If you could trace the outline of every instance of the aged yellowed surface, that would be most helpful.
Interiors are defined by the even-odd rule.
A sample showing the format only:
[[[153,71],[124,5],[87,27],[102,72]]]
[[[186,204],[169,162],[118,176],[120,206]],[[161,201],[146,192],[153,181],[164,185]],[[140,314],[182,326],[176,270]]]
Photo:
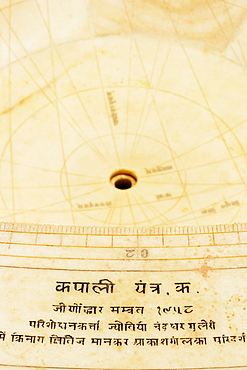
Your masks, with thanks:
[[[178,228],[128,229],[112,228],[106,229],[15,225],[2,223],[0,232],[1,244],[0,267],[1,272],[0,341],[0,367],[4,369],[10,368],[69,369],[225,369],[247,369],[247,322],[246,318],[247,296],[246,261],[247,225],[227,227]]]
[[[247,291],[246,260],[247,226],[237,222],[246,222],[247,206],[247,110],[246,103],[247,81],[247,7],[246,0],[22,0],[0,0],[0,220],[10,222],[0,224],[0,369],[19,369],[142,370],[247,369]],[[44,224],[73,225],[56,227]],[[212,226],[226,223],[233,226]],[[195,228],[206,224],[211,226]]]
[[[163,0],[93,0],[75,1],[45,0],[5,1],[1,2],[0,22],[1,26],[1,74],[0,195],[0,217],[3,221],[88,225],[141,226],[214,224],[246,221],[247,130],[246,123],[246,11],[246,1],[200,0],[173,1]],[[117,171],[131,171],[137,183],[124,192],[116,187],[110,180]]]

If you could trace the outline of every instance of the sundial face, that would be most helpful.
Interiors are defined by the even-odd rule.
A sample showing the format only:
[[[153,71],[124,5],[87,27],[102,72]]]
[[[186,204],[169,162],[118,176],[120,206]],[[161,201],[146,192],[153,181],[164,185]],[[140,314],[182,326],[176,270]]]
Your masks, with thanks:
[[[70,1],[30,1],[3,3],[0,20],[3,33],[1,39],[2,60],[1,71],[2,86],[1,95],[0,175],[0,219],[6,221],[37,223],[107,225],[120,226],[193,225],[242,222],[246,221],[247,167],[247,116],[246,99],[247,85],[246,62],[247,49],[246,32],[246,4],[239,0],[233,4],[219,1],[200,2],[196,1],[179,2],[157,1],[87,1],[74,5]]]

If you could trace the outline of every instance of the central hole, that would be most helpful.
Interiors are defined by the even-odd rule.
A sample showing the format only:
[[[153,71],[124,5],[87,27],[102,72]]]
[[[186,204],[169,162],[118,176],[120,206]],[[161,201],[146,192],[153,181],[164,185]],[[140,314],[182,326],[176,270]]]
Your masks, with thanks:
[[[115,187],[121,190],[125,190],[131,188],[132,186],[132,185],[131,181],[127,178],[124,178],[117,180],[114,185],[116,186]]]
[[[110,181],[114,187],[120,190],[126,190],[131,188],[136,184],[137,180],[137,179],[136,175],[132,172],[128,170],[119,170],[115,172],[114,172],[110,178]]]

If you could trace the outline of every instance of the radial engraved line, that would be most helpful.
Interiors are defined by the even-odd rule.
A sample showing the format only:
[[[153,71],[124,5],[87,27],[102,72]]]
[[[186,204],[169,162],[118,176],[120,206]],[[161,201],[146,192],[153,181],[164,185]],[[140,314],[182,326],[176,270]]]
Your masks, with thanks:
[[[159,122],[161,126],[161,128],[165,137],[166,143],[170,151],[171,156],[173,163],[174,163],[176,172],[181,184],[182,190],[183,188],[183,193],[184,193],[187,200],[188,204],[194,215],[194,220],[197,225],[197,223],[196,216],[195,216],[191,202],[188,193],[187,195],[186,184],[185,185],[182,179],[181,173],[179,169],[171,146],[170,145],[167,134],[162,122],[156,102],[154,102],[154,104],[157,114],[159,118]]]
[[[12,31],[13,31],[13,30],[12,29]],[[17,35],[16,36],[17,38]],[[20,43],[20,40],[19,41]],[[24,46],[23,47],[24,49]],[[25,68],[25,67],[24,66],[24,68]],[[73,129],[74,129],[74,128],[73,127]]]
[[[159,119],[159,123],[161,127],[164,137],[166,141],[166,144],[170,151],[171,157],[173,162],[178,176],[181,182],[181,185],[185,194],[190,208],[193,210],[191,202],[188,195],[186,191],[186,185],[183,183],[181,175],[172,149],[169,142],[165,128],[164,128],[162,120],[156,103],[155,98],[153,98],[152,91],[151,92],[151,98],[152,96],[154,106]],[[141,57],[139,49],[137,44],[136,43],[136,47],[138,51],[140,60],[142,65],[143,71],[144,71],[146,80],[149,82],[149,80]],[[194,217],[195,219],[195,223],[197,223],[196,217]]]
[[[188,218],[188,216],[192,215],[192,212],[189,212],[185,217],[185,215],[177,217],[173,219],[172,220],[172,221],[174,224],[178,222],[180,223],[182,221],[180,220],[189,221],[193,220],[194,217]],[[204,215],[204,214],[202,215],[197,217],[198,220],[209,216],[208,214]],[[217,215],[218,214],[222,213],[227,212],[227,209],[219,210],[221,211],[217,211]],[[243,191],[242,191],[235,194],[233,195],[236,196],[241,194],[245,192]],[[200,208],[199,208],[194,211],[197,212],[198,212],[202,209]],[[208,206],[209,206],[212,204],[210,203]],[[219,201],[218,203],[220,203]]]
[[[172,224],[173,221],[182,219],[186,216],[181,216],[173,218],[174,219],[169,219],[162,213],[158,211],[155,207],[151,202],[147,202],[139,193],[137,196],[144,200],[140,203],[137,205],[145,205],[162,218],[166,219],[167,224]],[[54,205],[65,203],[67,201],[61,201],[53,204],[50,204],[46,206],[43,206],[31,211],[35,211],[39,209],[43,209]],[[89,192],[85,194],[82,195],[87,195],[92,194],[98,191],[100,191],[103,189],[102,187],[95,190]],[[241,191],[236,193],[230,197],[234,197],[240,194],[244,193],[244,190]],[[115,208],[129,208],[129,206],[127,205],[123,207],[119,206]],[[82,196],[81,195],[78,195],[70,199],[76,199]],[[182,197],[177,198],[177,202],[179,202],[181,198],[186,196],[184,195],[180,196]],[[194,211],[197,212],[201,210],[201,206]],[[87,214],[84,215],[90,218],[91,219],[95,219]],[[170,208],[167,212],[174,208],[176,204],[171,207]],[[152,218],[152,220],[157,218],[159,216],[156,216]],[[198,192],[194,194],[200,194],[204,192],[202,192]],[[211,202],[208,206],[202,207],[206,208],[211,205]],[[193,213],[191,212],[186,215],[192,215]],[[205,217],[207,216],[203,216],[201,217]],[[217,202],[220,203],[220,202],[221,201]]]
[[[142,204],[140,204],[136,198],[135,196],[134,198],[136,203],[139,207],[141,211],[144,215],[147,221],[151,226],[151,221],[152,221],[148,216],[144,210]]]
[[[228,44],[229,44],[230,41],[225,32],[222,26],[221,25],[219,20],[213,10],[212,7],[208,1],[209,0],[205,0],[206,3],[210,11],[218,26],[220,30]],[[241,60],[240,60],[238,55],[234,49],[232,45],[231,44],[231,49],[233,52],[236,58],[239,62],[241,65]]]
[[[39,207],[35,209],[28,210],[26,211],[18,212],[15,214],[24,214],[30,212],[34,212],[38,210],[53,206],[59,204],[67,203],[66,202],[66,200],[58,202],[51,204],[49,204],[45,206]],[[168,224],[172,224],[172,221],[176,220],[187,219],[185,216],[181,216],[168,221]],[[14,216],[13,215],[12,213],[11,215],[5,216],[2,215],[1,218],[4,219]],[[104,188],[100,188],[86,194],[87,195],[94,192],[99,191]],[[153,208],[156,212],[160,214],[161,218],[165,216],[164,215],[160,213],[154,208]],[[145,201],[141,204],[145,204],[151,206],[151,204]],[[233,195],[235,196],[243,193],[243,191],[242,191],[235,194]],[[203,218],[208,216],[204,215],[197,218]],[[91,219],[93,218],[91,217],[86,214],[85,215],[85,216]],[[81,196],[81,195],[71,198],[74,199],[75,199]],[[53,211],[50,209],[49,208],[49,212],[57,212],[59,211]],[[196,210],[196,212],[200,210],[202,208],[200,208]],[[62,210],[58,213],[64,212],[64,210]],[[190,220],[194,218],[191,218],[187,220]],[[188,215],[192,214],[193,213],[189,213]],[[152,219],[156,218],[158,217],[155,217]],[[156,224],[157,226],[159,225],[157,224]]]
[[[220,186],[235,186],[233,185],[237,186],[242,185],[242,183],[239,179],[231,182],[231,181],[223,183],[222,182],[218,183],[201,183],[203,182],[197,183],[187,183],[187,186]],[[164,185],[168,183],[165,181],[154,181],[152,178],[151,181],[142,181],[143,184],[153,184]],[[169,184],[173,186],[176,185],[180,185],[180,182],[169,182]],[[152,177],[151,175],[150,177]],[[154,175],[153,177],[155,177]]]
[[[239,39],[237,40],[238,44],[242,57],[244,64],[245,69],[247,66],[247,60],[242,47],[240,40]]]
[[[138,134],[143,131],[139,129],[143,127],[141,124],[143,122],[143,118],[147,103],[148,95],[153,93],[149,91],[151,90],[150,89],[146,89],[146,91],[143,104],[142,106],[141,113],[139,119],[137,132],[134,143],[133,142],[133,147],[132,151],[134,151],[137,145],[138,140],[139,142],[139,138]],[[161,42],[159,41],[156,51],[154,61],[152,68],[152,70],[149,82],[151,86],[154,73],[158,55],[160,48]],[[150,110],[151,103],[148,108],[148,113]],[[146,118],[148,115],[149,114],[146,114]]]
[[[18,61],[28,75],[38,88],[39,92],[41,92],[48,100],[51,105],[56,109],[56,103],[51,100],[44,90],[37,82],[32,75],[26,68],[21,61]],[[61,115],[65,120],[71,128],[72,130],[76,132],[79,137],[85,142],[88,141],[88,145],[93,147],[93,144],[90,143],[87,138],[85,140],[85,138],[69,121],[61,112]],[[64,105],[62,101],[60,101],[60,104],[71,119],[75,124],[78,128],[80,126],[79,125],[75,120],[74,118]],[[51,84],[45,80],[45,78],[31,58],[30,59],[32,63],[39,72],[40,76],[44,79],[45,82],[47,87],[51,89],[52,92]],[[26,50],[23,46],[20,40],[18,40],[23,48],[24,51],[28,54]],[[96,147],[93,149],[96,153],[97,155],[98,151]],[[99,153],[100,157],[101,156],[103,154]],[[14,133],[14,135],[17,130],[17,128]],[[13,52],[12,50],[12,54],[15,55]]]
[[[163,222],[164,224],[164,222],[169,225],[172,225],[172,220],[168,218],[164,215],[164,213],[159,212],[155,206],[153,206],[151,202],[147,202],[145,198],[139,194],[138,195],[138,196],[141,200],[142,198],[142,203],[138,203],[144,205],[145,205],[154,213],[158,215],[150,219],[153,220],[159,218],[161,220],[163,219],[162,223]]]
[[[130,96],[130,86],[131,76],[132,64],[132,60],[131,55],[132,57],[133,41],[131,37],[130,39],[130,43],[129,60],[129,64],[128,83],[127,98],[126,117],[125,133],[124,148],[124,160],[126,155],[127,149],[127,138],[129,123],[129,114]]]
[[[104,227],[106,225],[109,225],[110,224],[113,217],[114,212],[116,211],[118,202],[119,202],[119,198],[116,196],[114,200],[115,202],[115,206],[111,206],[109,212],[108,212],[104,222],[103,223]]]
[[[57,189],[61,188],[61,185],[41,185],[39,186],[15,186],[15,190],[28,189],[48,189],[52,188]],[[102,185],[106,182],[100,181],[102,182],[97,182],[93,183],[87,182],[86,183],[87,186],[96,185]],[[81,187],[85,185],[85,183],[81,183],[70,185],[71,188],[76,187]],[[12,188],[13,187],[8,187],[4,186],[1,188],[7,190],[5,189],[11,190]]]
[[[247,185],[242,177],[241,173],[240,173],[238,168],[230,151],[225,139],[217,122],[215,116],[212,111],[210,105],[201,85],[187,52],[185,47],[178,33],[175,25],[174,25],[177,36],[180,40],[182,49],[185,55],[187,60],[195,79],[203,98],[210,112],[218,131],[228,153],[230,157],[231,158],[235,168],[238,173],[240,178],[241,178],[243,184],[246,188],[247,190]],[[232,129],[229,129],[233,136],[235,137],[239,144],[243,152],[245,152],[244,151],[240,142],[239,143],[239,139],[234,136],[237,136],[233,133]],[[225,121],[224,124],[226,125]]]
[[[242,47],[240,40],[237,37],[237,41],[241,54],[245,67],[247,66],[247,61],[244,53]],[[226,11],[226,12],[228,15],[233,29],[235,29],[232,17],[229,10],[227,2],[224,0],[223,1],[223,3],[225,7]]]
[[[125,159],[127,148],[126,149],[127,143],[127,138],[129,122],[129,114],[130,96],[130,89],[131,81],[132,63],[132,56],[133,44],[133,40],[131,36],[129,40],[130,42],[129,58],[128,69],[128,83],[127,98],[126,117],[125,133],[124,148],[124,159]],[[134,0],[132,3],[131,16],[132,20],[133,19],[134,13]]]
[[[195,195],[207,193],[213,192],[217,191],[219,187],[218,188],[217,183],[215,187],[212,187],[211,187],[204,190],[199,190],[192,192],[191,191],[191,195]],[[170,198],[170,200],[175,199],[177,198],[180,202],[180,198],[185,197],[184,193],[183,195],[182,193],[181,197],[174,197]],[[230,186],[226,185],[221,188],[222,189],[227,188]],[[158,203],[163,201],[154,201],[151,203]],[[202,208],[206,208],[209,206],[203,206],[205,207],[200,207],[199,210]],[[241,190],[241,193],[245,191],[246,190]],[[197,212],[198,210],[198,209],[194,211]],[[211,185],[213,186],[215,184]],[[174,207],[175,206],[171,207],[174,208]],[[170,211],[170,210],[171,209],[167,210]],[[238,185],[240,184],[235,184]],[[221,202],[220,200],[219,202]],[[146,203],[148,203],[147,201]],[[211,206],[211,203],[210,204]]]
[[[16,212],[16,215],[21,215],[26,214],[30,212],[35,212],[48,208],[48,212],[51,212],[51,207],[68,203],[68,201],[73,201],[71,200],[77,199],[82,196],[82,194],[78,195],[64,200],[52,203],[49,203],[44,206],[36,207],[38,208],[29,209],[24,211]],[[106,187],[100,187],[96,189],[93,189],[95,190],[83,194],[84,195],[83,196],[95,193],[95,192],[100,191]],[[3,218],[13,217],[13,213],[7,216],[0,216],[1,218],[5,217]],[[86,213],[85,216],[90,218]],[[71,209],[67,212],[71,213]],[[61,212],[60,210],[59,212]]]
[[[12,8],[21,4],[29,2],[31,0],[23,0],[18,2],[12,3],[12,0],[11,1],[9,0],[9,4],[0,8],[0,12],[1,12],[6,9]]]
[[[212,138],[206,141],[202,144],[194,147],[176,156],[177,159],[179,159],[185,155],[203,147],[203,146],[213,142],[215,140],[221,138],[221,135],[220,133],[219,135],[215,136]],[[222,135],[225,135],[240,126],[247,122],[245,121],[244,121],[239,124],[238,124],[231,129],[228,126],[228,130],[225,131]],[[246,154],[244,151],[243,154],[236,156],[233,158],[238,158],[242,156],[245,156]],[[168,161],[165,161],[160,164],[165,164],[170,162]],[[202,164],[201,166],[208,165],[206,164]],[[217,161],[216,161],[212,163],[219,162]],[[225,123],[223,122],[222,122],[223,124]],[[190,167],[193,168],[195,167]],[[222,161],[224,161],[223,159]],[[246,163],[246,160],[245,161]]]
[[[70,188],[65,157],[65,154],[63,142],[63,136],[61,124],[61,120],[59,108],[59,104],[56,86],[56,82],[55,67],[54,55],[53,44],[54,44],[51,33],[50,21],[50,17],[49,0],[46,0],[47,10],[47,16],[49,27],[49,34],[51,50],[51,60],[52,64],[51,66],[53,75],[54,85],[54,92],[56,100],[57,116],[57,120],[59,132],[60,141],[62,154],[64,165],[66,180],[67,188],[69,196],[70,199],[71,197]],[[73,223],[75,223],[75,217],[72,204],[70,200],[69,201],[69,202],[71,210],[71,214]]]
[[[95,153],[102,157],[102,155],[94,145],[89,141],[87,137],[85,139],[85,135],[84,133],[82,137],[82,133],[77,130],[76,127],[74,127],[72,123],[70,123],[68,119],[61,112],[61,115],[71,128],[84,142],[88,141],[88,145],[95,151]],[[32,75],[26,68],[22,63],[20,60],[19,62],[23,68],[27,73],[38,88],[38,89],[48,100],[52,106],[56,109],[56,103],[51,100],[46,93],[45,94],[44,88],[41,87],[33,77]],[[75,120],[74,118],[64,105],[62,101],[60,101],[60,104],[71,119],[75,124],[78,128],[80,126],[79,125]],[[38,68],[31,58],[30,59],[35,67],[39,72],[42,77],[46,83],[47,87],[49,87],[52,92],[51,84],[46,81],[45,78],[38,69]],[[19,39],[20,44],[22,45],[20,41]],[[24,48],[25,52],[28,52],[25,50]],[[12,51],[13,55],[16,55],[13,53]],[[11,110],[10,108],[9,111]]]
[[[31,57],[31,53],[28,52],[21,40],[19,36],[12,27],[11,25],[10,25],[13,35],[15,36],[24,52],[25,52],[25,57],[18,58],[17,54],[15,54],[13,50],[11,50],[13,55],[17,58],[16,59],[15,63],[17,63],[18,62],[29,76],[38,88],[38,89],[47,99],[51,104],[52,102],[51,100],[44,90],[44,87],[41,87],[33,77],[29,70],[26,68],[22,61],[22,59],[24,59],[28,56],[33,65],[36,69],[45,82],[47,87],[52,91],[52,89],[49,82],[46,80],[44,76],[38,68],[36,64]],[[3,13],[2,15],[3,17],[6,21],[7,23],[7,19],[5,15]],[[1,37],[4,43],[5,41],[1,35]]]
[[[119,221],[119,225],[122,226],[122,217],[123,209],[121,205],[123,204],[121,202],[120,207],[120,212]]]
[[[126,193],[129,206],[130,212],[132,216],[134,224],[136,227],[136,222],[133,211],[131,201],[130,203],[129,195],[130,194]]]
[[[158,42],[158,46],[157,46],[151,73],[151,78],[149,82],[149,80],[146,71],[145,71],[143,63],[138,45],[135,37],[134,36],[133,28],[126,4],[126,0],[122,0],[125,10],[126,15],[128,20],[129,26],[130,31],[133,36],[133,40],[131,37],[131,41],[135,44],[138,54],[140,60],[145,74],[145,77],[148,83],[148,85],[151,85],[151,83],[153,76],[157,60],[157,56],[160,48],[161,42],[161,41]],[[149,93],[149,89],[146,89],[146,91],[144,101],[139,118],[137,126],[136,135],[138,135],[140,126],[141,126],[142,119],[146,106],[147,96],[148,98]],[[139,140],[135,138],[134,141],[131,152],[132,154],[136,145],[136,141]]]
[[[81,106],[86,115],[87,118],[94,129],[97,135],[99,135],[99,133],[95,126],[95,125],[86,108],[77,90],[76,89],[72,79],[68,70],[67,71],[63,60],[60,53],[59,53],[58,49],[55,44],[55,49],[63,66],[65,72],[69,79],[71,84],[73,87],[75,94],[78,99],[79,103]],[[42,13],[39,5],[37,2],[37,0],[35,0],[36,6],[37,6],[43,21],[47,30],[49,30],[48,25]],[[105,158],[103,155],[96,146],[92,143],[89,144],[94,148],[95,152],[99,154],[104,160]],[[80,126],[71,114],[70,115],[76,125],[81,128]],[[69,113],[70,113],[67,109],[66,107],[66,112]],[[65,109],[64,104],[63,107]]]
[[[160,74],[158,79],[158,83],[156,87],[156,91],[153,93],[153,99],[149,105],[144,118],[143,122],[146,122],[150,113],[152,107],[154,102],[154,100],[158,92],[157,88],[159,87],[162,76],[166,68],[169,55],[171,50],[172,42],[171,42],[169,46],[163,66]],[[137,133],[138,136],[136,138],[135,143],[132,150],[134,150],[134,146],[136,147],[140,139],[140,135],[143,131],[144,127],[144,124],[138,128]]]
[[[90,28],[91,36],[91,40],[94,51],[95,59],[97,66],[97,67],[102,94],[106,112],[108,116],[106,119],[107,119],[110,129],[112,137],[114,148],[116,155],[117,161],[120,169],[121,167],[121,163],[120,159],[114,134],[111,121],[110,119],[109,108],[106,99],[105,88],[104,90],[102,75],[100,67],[99,59],[96,48],[95,44],[93,28],[93,19],[90,14],[88,8],[88,15]]]
[[[216,127],[217,127],[218,131],[228,153],[233,162],[234,166],[238,173],[240,178],[241,178],[243,184],[247,189],[247,184],[245,184],[244,180],[236,164],[228,147],[223,134],[222,134],[213,112],[211,109],[210,105],[206,96],[203,90],[199,80],[193,67],[185,47],[183,42],[180,37],[179,33],[175,25],[171,16],[170,17],[171,21],[178,39],[179,40],[183,51],[185,55],[189,65],[199,89],[213,119]],[[238,141],[240,148],[241,146],[243,153],[244,151],[240,142],[238,138],[236,138],[234,133],[231,128],[230,131],[235,138]],[[226,125],[225,121],[224,124]]]
[[[238,207],[238,211],[236,213],[233,218],[230,219],[229,223],[233,223],[234,220],[236,220],[240,212],[244,206],[245,205],[246,205],[247,192],[245,192],[244,195],[242,203],[243,204]]]
[[[185,172],[193,169],[205,167],[217,164],[218,163],[223,163],[228,161],[232,161],[232,159],[230,158],[226,158],[217,161],[211,162],[206,163],[194,166],[191,166],[183,169],[181,172]],[[152,174],[140,176],[140,178],[145,179],[162,176],[165,175],[162,173],[154,173]],[[245,160],[246,154],[247,153],[243,153],[243,154],[237,156],[233,156],[234,159],[239,158],[244,158]],[[169,174],[175,173],[175,171],[169,171]],[[242,181],[240,178],[239,181],[241,181],[242,186],[243,185]],[[165,163],[167,162],[164,162],[161,164]],[[220,183],[223,184],[225,183]]]
[[[34,166],[27,165],[14,161],[13,164],[16,166],[22,166],[22,167],[35,169],[41,171],[49,172],[59,174],[62,172],[59,170],[56,171],[54,170],[43,168],[38,167]],[[85,177],[88,179],[89,178],[93,178],[97,179],[100,177],[96,176],[86,175],[79,174],[68,172],[68,175],[74,176]],[[2,162],[11,163],[11,162],[7,160],[2,160],[2,158],[0,162]]]
[[[196,208],[195,212],[197,212],[201,211],[201,210],[209,207],[213,205],[212,204],[211,201],[209,204],[204,206],[205,207]],[[242,190],[238,192],[231,195],[231,198],[235,197],[241,194],[244,194],[245,196],[245,190]],[[180,216],[175,218],[173,219],[175,220],[181,219],[185,216]],[[194,193],[197,194],[205,193],[208,191],[201,191],[203,192]],[[215,203],[218,204],[222,203],[223,200],[221,200],[217,202]],[[207,214],[204,216],[204,215],[200,217],[208,217],[206,216],[208,216]],[[192,213],[188,213],[189,216]],[[213,189],[211,190],[214,191],[215,189]],[[217,189],[216,187],[216,191]],[[219,213],[218,211],[217,213]]]
[[[68,124],[77,134],[82,140],[87,141],[88,139],[84,132],[83,134],[77,130],[76,126],[81,129],[81,127],[77,121],[75,119],[70,112],[64,105],[62,101],[60,101],[60,104],[73,122],[74,122],[75,126],[66,118],[62,112],[60,112],[62,117],[63,117]],[[26,55],[29,55],[29,59],[45,83],[45,87],[49,88],[52,92],[52,80],[51,82],[47,81],[45,77],[40,70],[37,65],[33,60],[33,59],[24,46],[19,37],[13,29],[11,26],[12,32],[13,33],[23,49],[25,51]],[[29,76],[30,78],[34,83],[37,87],[39,92],[40,92],[45,96],[52,106],[56,109],[56,103],[52,101],[46,93],[44,87],[41,87],[30,72],[25,66],[21,60],[17,59],[18,62]],[[105,159],[96,146],[89,141],[88,145],[92,147],[97,154]],[[6,17],[7,16],[3,15],[6,21],[7,21]],[[12,51],[13,55],[16,56],[16,54]],[[46,30],[49,30],[48,26]],[[90,118],[88,114],[89,120],[90,122]],[[87,116],[87,112],[85,111],[85,112]],[[56,49],[56,46],[53,47]],[[0,36],[2,39],[1,35]]]
[[[156,55],[154,59],[154,63],[152,67],[151,78],[150,82],[145,69],[144,64],[142,60],[141,54],[135,37],[134,36],[134,41],[139,57],[148,85],[151,86],[151,82],[153,77],[153,75],[155,68],[156,61],[160,47],[161,43],[161,39],[159,42],[156,51]],[[142,120],[141,119],[144,113],[145,105],[145,103],[144,104],[142,109],[142,113],[139,120],[137,129],[136,134],[137,135],[134,142],[131,152],[133,152],[140,138],[138,135],[143,129],[141,125]],[[148,110],[145,117],[146,120],[148,116],[151,109],[152,104],[154,103],[157,92],[157,90],[154,94],[149,87],[149,90],[147,90],[145,100],[146,103],[146,100],[149,92],[152,98],[152,101],[148,108]],[[158,85],[156,86],[159,86],[162,75],[166,67],[172,44],[172,42],[171,42],[168,49],[166,56],[159,79],[158,80]],[[133,35],[133,28],[129,16],[126,5],[126,0],[122,0],[124,4],[126,14],[128,19],[129,25],[129,27]],[[178,21],[180,17],[180,15],[177,20],[178,23]]]

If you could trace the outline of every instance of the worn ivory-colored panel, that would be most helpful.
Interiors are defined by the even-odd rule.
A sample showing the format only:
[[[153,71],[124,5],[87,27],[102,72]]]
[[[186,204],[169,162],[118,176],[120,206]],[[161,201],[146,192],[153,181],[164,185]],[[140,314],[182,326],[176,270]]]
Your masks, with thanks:
[[[25,222],[30,224],[0,224],[0,239],[1,302],[0,309],[0,369],[79,369],[83,370],[186,369],[247,369],[247,297],[246,255],[247,225],[172,228],[171,226],[246,222],[247,128],[246,111],[247,0],[224,1],[220,0],[81,0],[2,0],[0,6],[0,219],[6,221]],[[35,226],[30,223],[77,225],[94,225],[100,228]],[[149,226],[137,229],[112,228],[112,226]],[[152,227],[157,225],[169,225],[167,229]]]
[[[10,224],[0,224],[0,266],[1,276],[0,293],[1,297],[0,314],[0,369],[18,369],[143,370],[148,370],[247,369],[247,261],[246,246],[247,224],[241,225],[193,228],[114,229],[60,227]]]
[[[80,0],[11,0],[2,0],[0,6],[0,77],[1,81],[0,106],[0,220],[15,222],[69,224],[77,225],[118,226],[194,225],[242,222],[246,221],[247,132],[246,107],[247,79],[246,73],[247,37],[246,23],[247,11],[246,0],[225,1],[221,0]],[[117,187],[116,177],[110,180],[118,172],[132,174],[134,181],[128,189],[122,190]]]

